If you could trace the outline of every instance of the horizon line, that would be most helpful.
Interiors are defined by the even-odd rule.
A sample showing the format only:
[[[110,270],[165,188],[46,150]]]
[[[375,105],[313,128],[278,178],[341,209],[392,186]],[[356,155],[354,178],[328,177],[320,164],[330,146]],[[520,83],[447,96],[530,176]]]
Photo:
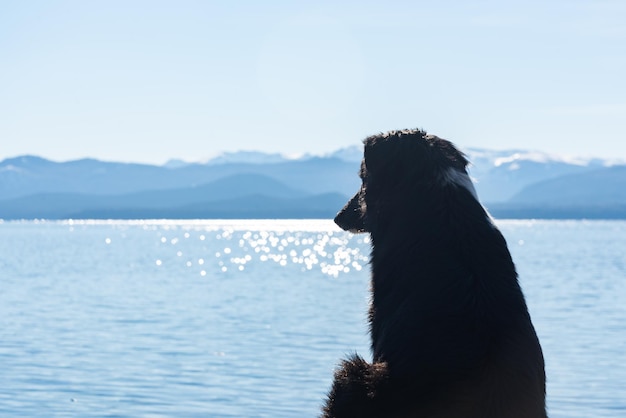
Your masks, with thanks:
[[[361,152],[363,144],[355,144],[320,153],[312,152],[284,153],[254,149],[244,149],[233,151],[220,151],[202,159],[193,160],[177,157],[169,157],[164,162],[112,159],[92,156],[72,157],[65,159],[54,158],[32,153],[27,153],[10,156],[0,156],[0,165],[8,160],[14,160],[22,158],[32,158],[60,164],[91,160],[106,163],[111,163],[145,165],[161,167],[178,164],[185,165],[205,165],[220,159],[225,156],[241,154],[256,154],[260,156],[272,157],[286,161],[296,161],[317,158],[329,158],[342,151],[358,148]],[[470,146],[466,147],[458,146],[460,150],[465,153],[485,152],[512,153],[509,157],[497,157],[498,160],[505,159],[516,159],[515,154],[522,156],[535,154],[545,159],[566,162],[572,164],[584,164],[596,160],[602,161],[607,165],[626,165],[626,158],[612,157],[605,157],[594,155],[585,155],[559,154],[535,149],[509,148],[490,148]],[[247,161],[253,164],[263,164],[266,162],[257,162]],[[229,164],[229,160],[215,164]],[[231,162],[242,163],[247,163],[241,160]]]

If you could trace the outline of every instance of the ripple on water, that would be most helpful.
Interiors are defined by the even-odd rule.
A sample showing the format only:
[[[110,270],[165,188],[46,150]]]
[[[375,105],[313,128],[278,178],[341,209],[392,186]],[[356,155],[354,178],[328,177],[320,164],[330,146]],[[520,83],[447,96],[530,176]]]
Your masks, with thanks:
[[[329,221],[142,221],[0,222],[0,416],[191,416],[284,418],[317,415],[338,360],[354,350],[368,357],[367,319],[369,242],[366,236],[343,233]],[[498,223],[507,238],[546,358],[550,418],[616,417],[626,410],[623,383],[626,379],[625,299],[626,295],[626,222],[582,222],[519,221]]]

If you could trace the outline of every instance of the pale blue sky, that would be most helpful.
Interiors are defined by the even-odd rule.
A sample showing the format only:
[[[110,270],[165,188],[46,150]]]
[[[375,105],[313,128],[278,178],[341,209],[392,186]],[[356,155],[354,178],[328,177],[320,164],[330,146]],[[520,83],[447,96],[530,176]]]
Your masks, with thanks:
[[[289,154],[322,153],[357,143],[367,135],[391,129],[420,127],[465,147],[536,149],[566,155],[626,158],[626,2],[621,0],[483,1],[230,1],[0,0],[0,159],[29,153],[57,160],[93,157],[108,160],[162,163],[171,158],[199,161],[222,151],[257,150]]]

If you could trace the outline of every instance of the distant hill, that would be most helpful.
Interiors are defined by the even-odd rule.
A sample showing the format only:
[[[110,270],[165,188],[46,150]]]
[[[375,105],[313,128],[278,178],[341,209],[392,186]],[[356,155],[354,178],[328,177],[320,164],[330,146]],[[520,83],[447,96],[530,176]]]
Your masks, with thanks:
[[[204,163],[193,163],[173,160],[162,166],[101,161],[92,159],[56,162],[35,156],[21,156],[0,161],[0,219],[63,218],[187,218],[332,217],[359,187],[358,169],[363,145],[356,145],[322,156],[307,155],[296,158],[258,152],[225,153]],[[515,150],[499,151],[471,148],[464,151],[472,163],[469,174],[475,179],[479,195],[494,216],[511,218],[626,218],[626,165],[599,159],[571,159],[533,151]]]
[[[561,206],[588,205],[598,204],[605,205],[626,204],[626,166],[615,166],[586,172],[567,175],[537,182],[526,187],[512,197],[508,203],[533,203],[539,205]]]
[[[626,166],[614,166],[564,175],[530,184],[506,201],[486,204],[493,216],[503,218],[543,218],[566,219],[578,218],[595,219],[626,219]]]
[[[141,191],[196,187],[225,177],[242,174],[251,174],[260,175],[275,179],[285,186],[311,194],[335,192],[350,194],[358,187],[359,181],[357,174],[358,164],[348,162],[335,158],[322,158],[318,157],[301,160],[288,160],[276,163],[266,163],[180,164],[177,169],[160,166],[107,162],[87,159],[67,162],[54,162],[36,157],[26,156],[0,161],[0,200],[42,193],[82,193],[106,195],[132,193]]]
[[[66,162],[55,162],[32,156],[24,156],[0,161],[0,199],[7,199],[39,193],[77,193],[118,194],[150,189],[181,187],[181,176],[175,174],[178,170],[171,171],[162,167],[148,165],[107,162],[90,159],[85,159]]]
[[[25,218],[47,218],[56,219],[91,216],[101,218],[105,214],[116,214],[126,218],[131,213],[139,215],[143,213],[145,218],[149,214],[168,213],[181,216],[185,213],[217,210],[250,213],[256,208],[267,210],[271,207],[270,203],[276,205],[281,201],[285,208],[293,209],[293,202],[303,202],[314,197],[302,191],[293,189],[267,176],[251,174],[239,174],[219,179],[213,182],[195,187],[175,189],[152,190],[118,195],[108,195],[64,192],[56,193],[41,193],[0,201],[0,218],[8,219]],[[320,203],[309,202],[311,207],[320,210]],[[341,203],[346,200],[345,196],[336,194],[332,197],[341,196]],[[328,203],[328,195],[319,198]]]
[[[324,219],[333,218],[346,201],[347,197],[336,193],[329,193],[295,198],[283,198],[260,195],[254,195],[224,200],[198,202],[178,207],[165,207],[161,208],[149,207],[139,207],[123,209],[113,208],[108,209],[104,208],[87,209],[68,214],[59,218],[88,219],[226,219],[266,219],[270,218],[287,219]]]
[[[486,202],[506,202],[526,187],[534,183],[566,175],[591,171],[603,168],[612,163],[606,160],[594,159],[576,159],[550,155],[545,153],[519,150],[497,151],[472,148],[465,151],[471,161],[470,174],[477,182],[476,187],[477,191],[482,200]]]

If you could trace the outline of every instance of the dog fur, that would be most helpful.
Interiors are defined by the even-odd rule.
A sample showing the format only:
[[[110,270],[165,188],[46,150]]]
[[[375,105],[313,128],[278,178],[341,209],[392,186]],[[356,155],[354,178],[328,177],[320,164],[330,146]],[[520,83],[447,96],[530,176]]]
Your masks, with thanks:
[[[364,142],[364,156],[360,172],[362,187],[334,219],[343,230],[370,233],[372,245],[371,260],[371,300],[369,318],[373,360],[371,364],[356,355],[342,362],[335,374],[333,384],[323,409],[323,418],[392,418],[396,417],[461,418],[545,418],[545,376],[543,355],[517,278],[517,274],[504,238],[480,203],[466,169],[468,161],[450,142],[419,130],[402,130],[368,137]]]

